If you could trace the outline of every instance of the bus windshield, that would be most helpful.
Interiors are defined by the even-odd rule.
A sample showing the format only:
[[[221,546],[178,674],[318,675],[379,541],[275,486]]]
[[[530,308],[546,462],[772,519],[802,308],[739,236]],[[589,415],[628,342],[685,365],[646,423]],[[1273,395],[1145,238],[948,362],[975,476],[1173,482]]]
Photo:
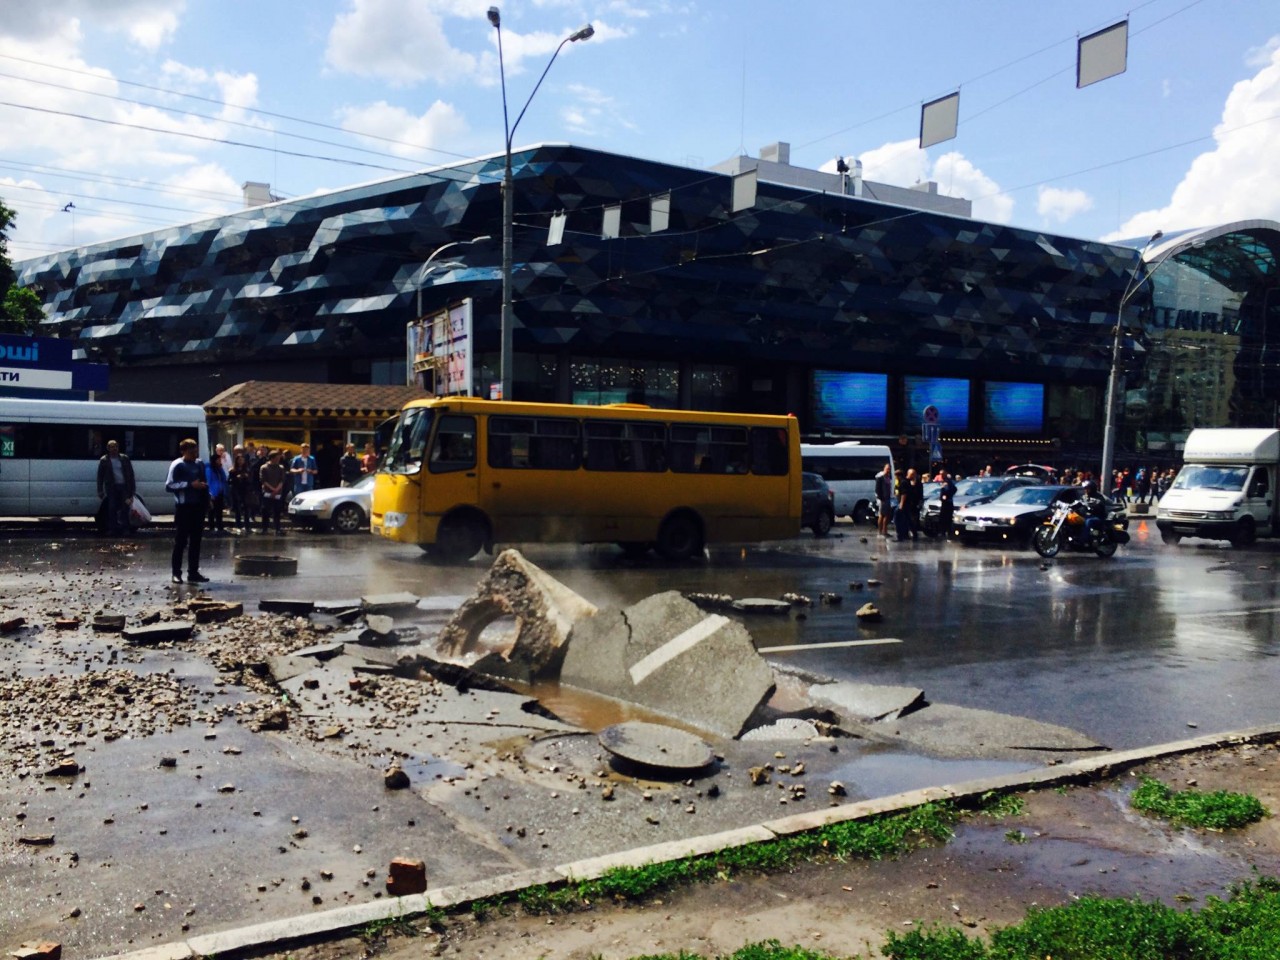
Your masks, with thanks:
[[[421,468],[434,416],[433,409],[422,407],[410,407],[403,412],[391,435],[382,469],[390,473],[408,474],[417,473]]]

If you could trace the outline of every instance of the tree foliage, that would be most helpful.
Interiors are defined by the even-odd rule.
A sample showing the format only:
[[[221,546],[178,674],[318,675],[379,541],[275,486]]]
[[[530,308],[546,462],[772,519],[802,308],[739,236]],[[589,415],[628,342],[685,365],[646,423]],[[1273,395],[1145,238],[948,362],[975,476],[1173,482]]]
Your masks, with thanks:
[[[17,214],[0,200],[0,333],[29,334],[34,332],[36,325],[44,316],[40,299],[32,290],[16,286],[16,275],[12,267],[8,252],[8,232]]]

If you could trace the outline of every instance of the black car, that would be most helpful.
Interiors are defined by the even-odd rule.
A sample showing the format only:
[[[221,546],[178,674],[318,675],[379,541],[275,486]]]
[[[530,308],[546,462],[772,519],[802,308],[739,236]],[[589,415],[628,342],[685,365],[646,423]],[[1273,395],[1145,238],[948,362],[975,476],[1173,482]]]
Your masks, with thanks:
[[[971,542],[983,539],[1024,543],[1029,541],[1031,534],[1051,513],[1053,504],[1059,502],[1073,502],[1081,497],[1081,487],[1054,485],[1025,485],[1007,490],[990,501],[959,508],[954,515],[954,531],[962,541]]]
[[[834,522],[834,495],[824,478],[817,473],[805,472],[801,474],[802,486],[802,501],[801,526],[812,529],[815,536],[825,536],[830,530]]]

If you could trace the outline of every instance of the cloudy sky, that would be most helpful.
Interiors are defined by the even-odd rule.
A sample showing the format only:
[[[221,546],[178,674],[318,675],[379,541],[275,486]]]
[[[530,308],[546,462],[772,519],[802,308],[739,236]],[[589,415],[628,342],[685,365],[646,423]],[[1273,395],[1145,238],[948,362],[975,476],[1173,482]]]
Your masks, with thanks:
[[[785,140],[794,164],[832,169],[836,155],[862,159],[866,178],[903,185],[934,179],[942,192],[972,198],[975,216],[1076,236],[1117,239],[1242,218],[1280,218],[1280,3],[1275,0],[973,0],[964,4],[926,0],[792,0],[509,0],[501,5],[509,104],[513,120],[562,39],[589,21],[596,36],[565,47],[515,133],[516,145],[560,140],[699,168]],[[244,181],[268,182],[279,196],[293,197],[501,150],[504,140],[497,35],[485,16],[489,0],[40,0],[0,0],[0,199],[18,213],[9,248],[15,260],[239,209]],[[1076,39],[1129,16],[1128,71],[1082,90],[1075,89]],[[922,151],[917,148],[920,104],[960,89],[958,138]]]

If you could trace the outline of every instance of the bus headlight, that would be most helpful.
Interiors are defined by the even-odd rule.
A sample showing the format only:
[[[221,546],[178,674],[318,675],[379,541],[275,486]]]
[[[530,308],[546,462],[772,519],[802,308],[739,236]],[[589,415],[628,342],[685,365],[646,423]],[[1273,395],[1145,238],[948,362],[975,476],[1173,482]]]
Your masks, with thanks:
[[[386,512],[383,517],[383,525],[384,529],[396,529],[406,526],[408,519],[408,514],[400,512]]]

